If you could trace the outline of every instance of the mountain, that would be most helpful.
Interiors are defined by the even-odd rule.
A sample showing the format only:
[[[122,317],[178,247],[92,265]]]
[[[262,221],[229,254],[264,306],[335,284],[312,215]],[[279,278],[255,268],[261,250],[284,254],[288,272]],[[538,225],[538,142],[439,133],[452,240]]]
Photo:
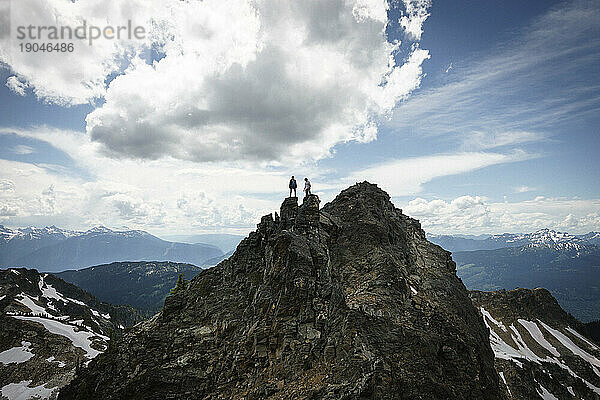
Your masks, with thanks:
[[[0,250],[5,266],[26,266],[49,272],[54,272],[69,269],[76,269],[116,261],[147,261],[160,260],[189,263],[202,266],[206,260],[221,256],[223,252],[216,247],[204,244],[193,244],[168,242],[142,231],[115,231],[102,227],[97,227],[84,232],[66,232],[53,227],[35,230],[35,235],[26,233],[27,230],[4,230],[6,239],[0,245]]]
[[[210,244],[220,249],[224,253],[233,252],[241,241],[245,238],[241,235],[225,234],[197,234],[195,235],[174,235],[166,236],[165,238],[172,241],[195,244],[196,243]]]
[[[114,304],[127,304],[152,315],[161,309],[165,299],[177,281],[179,273],[183,273],[186,279],[191,279],[203,269],[193,265],[168,262],[116,262],[109,264],[96,266],[78,270],[72,270],[55,273],[56,276],[89,292],[103,301]]]
[[[519,287],[535,288],[540,287],[547,288],[565,309],[584,322],[600,319],[600,259],[600,247],[592,245],[583,245],[578,242],[568,241],[534,242],[521,247],[453,253],[453,258],[457,265],[457,274],[469,289],[484,290],[513,289]]]
[[[217,264],[233,255],[234,251],[233,250],[221,256],[210,259],[205,261],[203,267],[211,267],[217,265]]]
[[[464,286],[455,274],[455,265],[447,251],[427,241],[419,223],[393,206],[387,194],[374,185],[364,182],[346,189],[320,210],[318,196],[309,196],[299,208],[296,197],[285,199],[279,214],[263,216],[257,230],[244,239],[231,257],[212,268],[202,271],[182,290],[167,298],[161,313],[129,330],[105,353],[91,362],[59,395],[60,399],[172,398],[251,399],[405,399],[504,399],[506,394],[494,367],[494,357],[484,322],[473,305]]]
[[[443,235],[427,234],[429,240],[452,252],[484,250],[492,250],[509,247],[519,247],[530,244],[543,246],[550,245],[559,248],[565,248],[589,245],[600,244],[600,233],[593,232],[583,235],[573,235],[548,229],[542,229],[535,232],[527,234],[517,234],[507,233],[499,235],[489,235],[481,237],[468,237],[457,235]]]
[[[117,307],[101,302],[90,294],[49,274],[40,274],[35,270],[21,269],[0,270],[0,368],[0,387],[3,398],[16,399],[25,399],[37,396],[44,398],[55,398],[58,390],[72,379],[79,364],[87,363],[107,348],[112,332],[121,332],[125,327],[133,324],[138,315],[136,311],[129,307]]]
[[[43,228],[10,229],[0,225],[0,265],[5,266],[13,266],[21,258],[41,248],[55,244],[82,233],[60,229],[54,226]]]
[[[590,232],[588,233],[583,235],[579,235],[580,238],[592,244],[596,245],[600,245],[600,232]]]
[[[485,292],[471,291],[471,299],[479,310],[490,332],[490,342],[495,355],[495,363],[502,382],[506,386],[510,399],[600,399],[600,347],[584,336],[588,333],[585,326],[563,310],[549,292],[544,289],[518,289],[510,291]]]

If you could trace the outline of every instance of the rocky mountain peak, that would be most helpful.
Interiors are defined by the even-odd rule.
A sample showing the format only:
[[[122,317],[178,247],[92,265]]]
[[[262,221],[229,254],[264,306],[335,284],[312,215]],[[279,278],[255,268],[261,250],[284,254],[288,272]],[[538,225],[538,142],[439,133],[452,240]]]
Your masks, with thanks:
[[[321,209],[317,195],[307,196],[299,206],[296,198],[285,199],[278,214],[263,216],[256,231],[243,240],[230,258],[196,276],[185,289],[168,298],[161,312],[148,321],[133,328],[106,353],[90,363],[67,388],[61,389],[60,398],[228,398],[267,399],[296,398],[334,399],[345,398],[437,398],[494,399],[505,398],[497,374],[486,328],[455,273],[455,265],[447,251],[427,241],[418,221],[406,216],[390,202],[389,196],[375,185],[363,182],[346,189]]]

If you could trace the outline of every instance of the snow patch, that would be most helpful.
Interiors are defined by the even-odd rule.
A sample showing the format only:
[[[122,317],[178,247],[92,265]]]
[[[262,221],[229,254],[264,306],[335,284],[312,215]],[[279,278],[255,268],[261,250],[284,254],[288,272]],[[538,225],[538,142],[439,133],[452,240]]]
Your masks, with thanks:
[[[539,391],[536,387],[537,394],[538,393],[542,399],[547,400],[560,400],[557,398],[550,392],[542,386],[539,382],[535,381],[539,386],[540,390]]]
[[[575,396],[575,393],[572,387],[568,386],[570,387],[567,387],[567,389],[572,396]]]
[[[501,329],[506,332],[508,332],[507,328],[500,322],[494,319],[488,311],[483,308],[485,307],[480,307],[480,310],[483,316],[484,316],[484,321],[486,317],[487,318],[493,323]]]
[[[526,359],[530,360],[539,364],[541,359],[529,348],[522,338],[515,326],[511,324],[510,329],[515,333],[516,337],[511,335],[513,339],[519,348],[518,350],[521,355]]]
[[[9,271],[17,275],[20,275],[20,272],[16,270],[12,269]]]
[[[411,285],[410,284],[410,289],[413,295],[415,295],[419,292]]]
[[[489,326],[486,318],[484,318],[484,322],[488,328],[490,332],[490,343],[495,356],[497,358],[508,360],[514,362],[518,366],[522,368],[522,363],[517,359],[521,358],[525,358],[518,351],[511,346],[504,342],[502,338],[495,332],[493,328]]]
[[[88,307],[84,302],[71,298],[67,297],[63,295],[55,289],[52,285],[45,282],[44,279],[49,274],[45,274],[41,276],[40,275],[40,279],[38,283],[40,290],[42,293],[42,297],[49,299],[57,300],[63,302],[63,303],[72,302],[79,305]]]
[[[0,296],[0,301],[4,299],[6,296],[7,295],[4,295]]]
[[[37,297],[32,297],[24,293],[21,293],[14,299],[25,306],[30,309],[31,313],[36,314],[42,314],[40,315],[48,314],[47,310],[43,307],[38,305],[33,301],[40,299]]]
[[[75,327],[53,320],[38,317],[20,316],[13,315],[12,317],[18,319],[31,321],[40,323],[51,333],[63,336],[71,340],[74,346],[83,349],[86,353],[87,358],[92,359],[102,352],[94,349],[90,346],[91,338],[97,336],[101,337],[108,341],[108,337],[91,332],[81,330],[76,332]]]
[[[42,293],[42,297],[49,299],[60,301],[67,304],[67,300],[49,284],[44,281],[44,278],[48,276],[45,274],[40,276],[38,284],[39,288]]]
[[[44,384],[37,386],[33,387],[29,387],[32,381],[28,380],[29,381],[22,381],[18,383],[11,383],[5,386],[3,386],[1,390],[2,396],[8,398],[8,400],[25,400],[33,398],[45,399],[49,399],[55,388],[46,388]]]
[[[503,372],[499,372],[499,374],[502,380],[505,385],[510,396],[512,396],[510,389],[504,376],[504,374]]]
[[[57,360],[55,361],[55,357],[53,356],[50,357],[45,360],[50,363],[55,362],[56,362],[57,363],[59,368],[62,368],[66,366],[66,364],[61,361]]]
[[[571,327],[567,327],[566,330],[575,336],[582,341],[589,345],[592,349],[597,350],[598,350],[598,347],[576,331],[572,328]]]
[[[0,353],[0,363],[7,365],[13,363],[18,364],[23,363],[31,359],[34,355],[31,351],[31,343],[26,341],[21,342],[22,347],[14,347],[10,349],[4,351]]]
[[[597,368],[600,367],[600,361],[595,357],[579,347],[574,343],[566,335],[559,331],[552,328],[541,321],[539,321],[545,329],[557,339],[564,346],[568,349],[574,354],[589,362],[592,366]],[[594,371],[598,374],[597,370]]]
[[[518,319],[518,321],[529,333],[534,340],[544,348],[549,351],[552,355],[556,357],[560,357],[560,353],[544,338],[543,334],[536,323],[534,322],[521,319]]]

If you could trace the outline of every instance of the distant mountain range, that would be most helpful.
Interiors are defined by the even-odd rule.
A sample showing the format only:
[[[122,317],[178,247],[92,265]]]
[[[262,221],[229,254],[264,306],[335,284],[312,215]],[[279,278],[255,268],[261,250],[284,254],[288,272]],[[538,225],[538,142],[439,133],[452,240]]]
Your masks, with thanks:
[[[587,245],[600,245],[600,232],[592,232],[582,235],[573,235],[548,229],[542,229],[535,232],[526,234],[517,234],[507,233],[499,235],[482,235],[477,237],[458,235],[442,235],[428,234],[427,238],[434,243],[452,252],[464,251],[487,250],[492,250],[509,247],[518,247],[529,244],[538,245],[550,245],[567,248],[569,247]]]
[[[124,304],[132,306],[142,311],[149,316],[159,311],[171,289],[175,286],[179,273],[183,273],[186,280],[190,280],[203,269],[194,265],[168,262],[116,262],[110,264],[100,265],[79,270],[72,270],[55,273],[56,276],[89,292],[103,301],[113,304]]]
[[[195,235],[171,235],[163,237],[167,240],[185,243],[200,243],[209,244],[219,248],[225,253],[233,253],[237,246],[245,236],[229,234],[197,234]]]
[[[0,266],[9,267],[25,266],[48,272],[54,272],[85,267],[117,261],[167,261],[189,263],[199,266],[208,265],[206,261],[223,256],[224,252],[214,245],[201,243],[192,244],[165,241],[144,231],[133,230],[125,231],[116,231],[103,227],[96,227],[84,232],[64,230],[54,226],[43,228],[10,229],[0,225]]]
[[[450,236],[430,236],[430,240],[453,252],[452,256],[457,265],[457,275],[461,278],[468,289],[489,291],[503,289],[511,290],[519,287],[530,288],[544,287],[548,289],[559,302],[564,309],[585,322],[600,319],[600,248],[599,244],[600,233],[594,232],[583,235],[576,235],[545,229],[528,234],[507,234],[490,236],[484,239],[474,240]],[[484,249],[466,251],[456,250],[466,247],[471,248],[484,247]],[[491,249],[486,247],[498,247]]]

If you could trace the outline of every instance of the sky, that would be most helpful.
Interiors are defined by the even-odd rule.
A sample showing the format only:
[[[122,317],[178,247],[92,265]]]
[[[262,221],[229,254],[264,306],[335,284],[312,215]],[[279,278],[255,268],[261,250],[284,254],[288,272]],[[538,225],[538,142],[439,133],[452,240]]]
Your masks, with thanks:
[[[141,229],[160,236],[202,233],[248,233],[263,215],[277,210],[287,191],[288,177],[309,178],[322,203],[332,200],[339,191],[363,179],[379,185],[406,214],[420,220],[426,232],[440,234],[474,234],[535,231],[543,227],[578,234],[600,229],[600,67],[600,1],[514,1],[346,0],[287,2],[272,0],[111,0],[100,4],[90,0],[0,0],[0,210],[0,224],[11,227],[54,225],[81,231],[99,225],[117,229]],[[81,27],[85,21],[86,39],[19,38],[19,27]],[[113,29],[128,26],[143,28],[144,37],[90,38],[91,27]],[[45,42],[73,44],[73,51],[27,52],[21,46]]]

